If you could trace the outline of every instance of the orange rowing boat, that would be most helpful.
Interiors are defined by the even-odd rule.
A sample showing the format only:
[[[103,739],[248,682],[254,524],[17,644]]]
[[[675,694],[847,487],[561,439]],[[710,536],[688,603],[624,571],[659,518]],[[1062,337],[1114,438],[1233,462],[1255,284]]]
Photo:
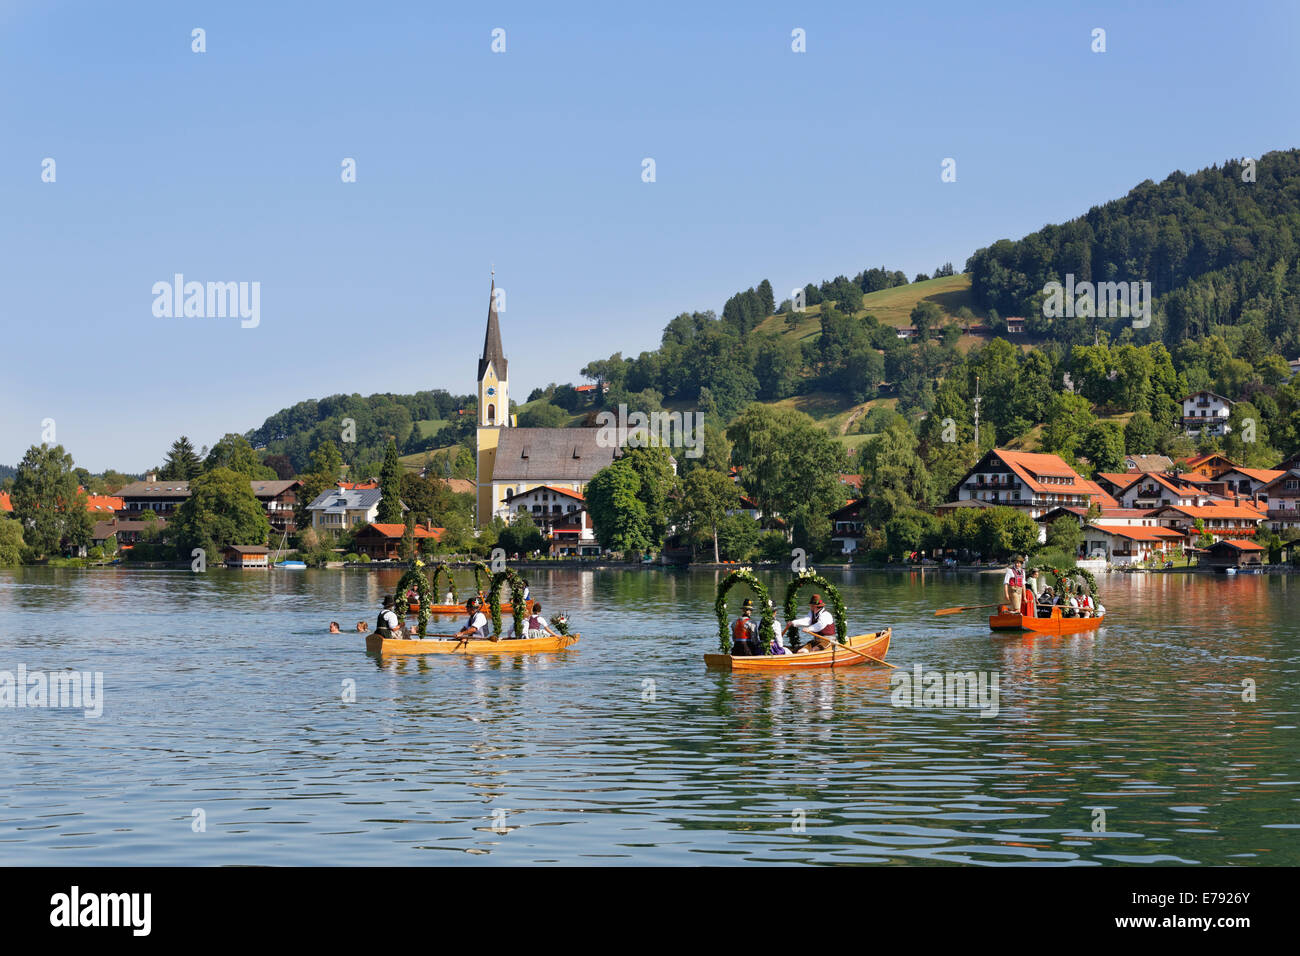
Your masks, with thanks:
[[[466,614],[467,610],[463,602],[458,604],[430,604],[430,613],[444,615]],[[514,610],[513,603],[503,602],[500,609],[503,614],[513,614]],[[410,603],[408,607],[409,614],[419,614],[419,603]],[[484,601],[483,612],[488,613],[487,605]]]
[[[813,669],[838,668],[872,662],[862,656],[842,647],[836,642],[830,649],[810,653],[757,656],[739,656],[717,653],[704,655],[706,667],[740,671],[782,671],[794,669]],[[845,642],[851,647],[875,658],[884,659],[890,644],[892,629],[888,627],[880,631],[851,637]]]
[[[548,652],[562,650],[576,643],[581,638],[579,634],[516,639],[476,639],[462,640],[450,635],[430,635],[423,639],[391,639],[372,633],[366,636],[366,648],[368,652],[385,655],[398,654],[504,654]]]
[[[1078,633],[1097,629],[1101,627],[1105,617],[1066,617],[1062,616],[1060,607],[1053,607],[1051,617],[1029,617],[1009,611],[1004,604],[999,613],[989,616],[989,627],[994,630],[1018,630],[1057,635]]]

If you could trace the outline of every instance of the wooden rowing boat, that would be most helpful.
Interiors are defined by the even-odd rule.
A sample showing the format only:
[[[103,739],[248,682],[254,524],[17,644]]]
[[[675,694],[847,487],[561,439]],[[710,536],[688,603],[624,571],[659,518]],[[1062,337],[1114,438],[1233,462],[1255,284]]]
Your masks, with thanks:
[[[827,650],[801,654],[793,654],[758,656],[736,656],[718,653],[704,655],[706,667],[740,671],[777,671],[811,669],[838,668],[871,662],[862,656],[838,646],[833,646]],[[875,658],[884,659],[890,644],[892,629],[887,627],[881,631],[850,637],[847,643],[852,647]]]
[[[1017,630],[1058,635],[1084,632],[1101,628],[1105,617],[1066,617],[1062,616],[1060,607],[1053,607],[1051,617],[1027,617],[1017,613],[999,613],[989,616],[989,627],[994,630]]]
[[[448,615],[469,614],[463,602],[458,604],[430,604],[430,614]],[[502,614],[513,614],[514,608],[512,603],[502,602],[501,607]],[[419,603],[411,603],[408,607],[409,614],[419,614]],[[485,600],[483,607],[484,614],[489,613],[487,605]]]
[[[377,634],[371,633],[366,636],[366,652],[385,654],[505,654],[550,652],[562,650],[576,643],[580,639],[580,634],[534,638],[490,640],[486,639],[472,639],[464,642],[451,635],[430,635],[422,639],[386,639]]]

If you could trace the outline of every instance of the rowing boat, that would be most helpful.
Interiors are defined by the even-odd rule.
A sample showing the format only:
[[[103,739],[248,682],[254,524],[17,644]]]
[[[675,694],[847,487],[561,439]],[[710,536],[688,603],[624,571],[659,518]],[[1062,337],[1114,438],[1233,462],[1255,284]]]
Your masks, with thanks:
[[[845,649],[836,643],[830,649],[802,654],[792,654],[757,656],[739,656],[717,653],[704,655],[706,667],[731,670],[765,671],[836,668],[871,662],[862,656]],[[892,629],[887,627],[881,631],[850,637],[847,642],[850,647],[876,658],[884,659],[890,644]]]
[[[464,603],[457,604],[430,604],[430,614],[448,615],[466,614],[467,610]],[[503,614],[513,614],[514,608],[513,603],[502,603],[500,607]],[[408,607],[409,614],[419,614],[419,603],[411,603]],[[485,601],[483,608],[486,614],[488,609]]]
[[[989,619],[989,627],[994,630],[1017,630],[1059,635],[1083,632],[1100,628],[1105,617],[1066,617],[1062,616],[1060,607],[1053,607],[1051,617],[1029,617],[1010,612],[991,615]]]
[[[577,634],[534,638],[490,640],[486,639],[474,639],[463,641],[451,635],[430,635],[423,639],[391,639],[372,633],[366,636],[366,652],[385,654],[505,654],[550,652],[562,650],[576,643],[581,637]]]

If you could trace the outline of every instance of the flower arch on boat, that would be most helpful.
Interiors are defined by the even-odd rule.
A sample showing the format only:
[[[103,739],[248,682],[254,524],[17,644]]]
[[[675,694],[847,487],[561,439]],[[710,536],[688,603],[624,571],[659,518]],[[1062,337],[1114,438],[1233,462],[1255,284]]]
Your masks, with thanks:
[[[797,573],[787,586],[784,608],[787,623],[796,616],[798,592],[811,584],[827,594],[836,628],[838,643],[847,643],[846,609],[838,590],[833,584],[812,569],[806,569]]]
[[[409,587],[414,585],[419,599],[418,631],[422,638],[426,634],[428,621],[431,613],[432,593],[428,578],[419,568],[411,567],[403,574],[396,587],[394,594],[395,605],[404,609],[408,607],[406,594]]]
[[[1043,564],[1037,564],[1031,563],[1027,570],[1027,573],[1035,570],[1045,572],[1052,575],[1058,592],[1068,588],[1072,580],[1082,581],[1087,587],[1091,598],[1095,601],[1098,593],[1096,578],[1088,569],[1078,567],[1063,570]]]
[[[511,601],[514,607],[513,622],[513,630],[516,638],[522,637],[524,632],[524,620],[528,610],[525,606],[524,592],[528,583],[514,571],[507,569],[492,575],[488,600],[493,626],[493,636],[498,637],[501,632],[501,610],[500,593],[502,585],[509,582],[511,590]]]
[[[452,603],[456,603],[456,591],[453,577],[449,568],[445,562],[438,562],[433,567],[432,571],[429,575],[431,593],[436,598],[439,592],[438,585],[440,576],[445,576],[447,582],[447,586],[450,590],[452,594]]]
[[[767,589],[750,568],[742,568],[730,573],[719,583],[715,603],[715,613],[717,618],[720,647],[723,654],[729,654],[731,650],[731,636],[728,624],[727,603],[727,594],[733,586],[744,582],[755,594],[760,601],[760,612],[759,635],[766,652],[775,636],[770,595]]]

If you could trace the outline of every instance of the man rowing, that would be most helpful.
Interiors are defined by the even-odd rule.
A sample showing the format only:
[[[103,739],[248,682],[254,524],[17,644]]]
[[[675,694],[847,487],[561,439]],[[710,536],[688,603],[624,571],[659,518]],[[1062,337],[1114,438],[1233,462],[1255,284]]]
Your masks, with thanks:
[[[829,648],[836,634],[834,619],[825,606],[820,596],[814,593],[809,603],[809,612],[806,616],[794,619],[786,626],[785,633],[793,635],[794,641],[791,646],[793,653],[808,653]],[[800,647],[797,634],[801,631],[810,632],[813,639]]]
[[[482,609],[482,604],[478,598],[471,598],[465,603],[469,616],[464,627],[454,635],[456,638],[464,640],[488,638],[488,620]]]
[[[386,639],[401,639],[405,637],[398,617],[394,610],[394,598],[390,595],[385,595],[382,604],[382,609],[378,616],[374,633]]]

